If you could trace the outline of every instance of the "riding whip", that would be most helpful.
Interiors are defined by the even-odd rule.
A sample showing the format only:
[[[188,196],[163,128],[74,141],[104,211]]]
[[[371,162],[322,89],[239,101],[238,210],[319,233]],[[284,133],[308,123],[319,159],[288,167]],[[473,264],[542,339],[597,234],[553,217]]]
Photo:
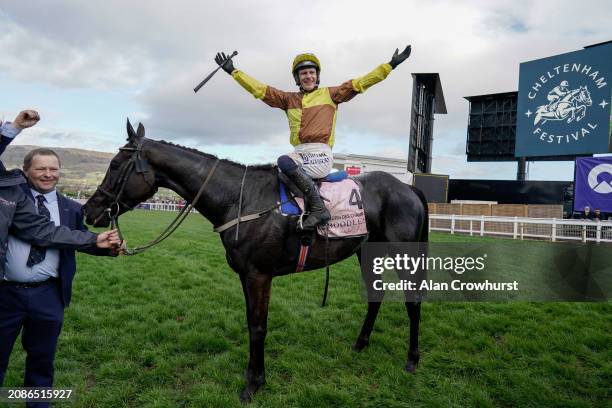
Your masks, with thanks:
[[[201,87],[205,85],[216,73],[220,68],[222,68],[223,63],[222,65],[220,65],[214,70],[203,80],[194,88],[194,93],[197,93]],[[238,55],[238,51],[234,51],[228,58],[228,60],[231,60],[234,56]]]

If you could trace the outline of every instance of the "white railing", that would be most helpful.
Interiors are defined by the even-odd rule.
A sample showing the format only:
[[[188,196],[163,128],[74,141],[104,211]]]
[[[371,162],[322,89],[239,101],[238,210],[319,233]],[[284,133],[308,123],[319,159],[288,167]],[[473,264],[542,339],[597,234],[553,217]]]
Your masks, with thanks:
[[[177,212],[181,210],[184,206],[183,204],[167,203],[144,202],[138,205],[136,208],[141,209],[157,211],[173,211]],[[191,212],[197,212],[193,208]]]
[[[435,231],[450,232],[451,234],[460,233],[483,236],[503,236],[515,239],[543,239],[553,241],[577,241],[612,242],[612,221],[600,221],[565,219],[488,216],[470,216],[435,214],[430,214],[429,231]],[[184,205],[165,203],[146,203],[139,204],[138,208],[157,211],[179,211]]]
[[[430,214],[429,230],[464,234],[484,236],[504,236],[516,239],[543,239],[553,241],[564,240],[604,242],[612,242],[612,221],[600,221],[565,219],[487,216],[470,216],[435,214]]]

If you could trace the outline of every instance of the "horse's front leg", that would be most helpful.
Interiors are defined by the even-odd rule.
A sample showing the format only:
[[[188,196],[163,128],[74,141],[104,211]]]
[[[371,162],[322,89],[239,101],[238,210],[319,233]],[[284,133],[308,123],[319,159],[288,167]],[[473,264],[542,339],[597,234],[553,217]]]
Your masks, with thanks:
[[[586,113],[586,106],[582,106],[578,108],[578,114],[576,120],[576,122],[578,122],[585,117]]]
[[[572,107],[570,108],[569,109],[570,113],[570,117],[567,121],[568,124],[574,121],[576,117],[576,114],[575,109],[576,108]]]
[[[272,276],[255,272],[240,276],[245,297],[246,308],[247,312],[247,321],[249,333],[250,353],[248,367],[246,373],[246,379],[247,383],[239,398],[244,402],[250,402],[253,395],[259,388],[265,384],[264,351],[264,345],[267,332],[267,318],[271,287]]]

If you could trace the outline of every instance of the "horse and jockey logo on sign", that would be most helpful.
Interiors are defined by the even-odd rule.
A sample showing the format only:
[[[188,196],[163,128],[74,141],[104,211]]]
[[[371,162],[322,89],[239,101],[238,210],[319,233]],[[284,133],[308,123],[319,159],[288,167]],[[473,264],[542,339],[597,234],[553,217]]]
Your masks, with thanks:
[[[548,94],[547,98],[549,102],[548,104],[540,105],[537,109],[535,113],[534,125],[543,124],[549,121],[554,121],[565,120],[568,124],[574,121],[579,122],[585,117],[588,107],[592,106],[592,100],[587,86],[582,86],[572,90],[568,89],[568,81],[564,80],[559,85],[553,88]]]
[[[533,111],[528,108],[523,114],[528,117],[533,117],[533,125],[532,134],[541,141],[548,144],[570,144],[578,142],[586,137],[599,126],[596,122],[590,120],[588,113],[593,104],[587,81],[591,82],[591,87],[603,86],[607,85],[605,77],[591,67],[580,64],[566,64],[566,66],[547,71],[544,75],[540,75],[528,94],[528,99],[532,101]],[[571,88],[569,79],[554,81],[558,76],[574,78],[573,82],[580,84],[575,88]],[[604,100],[604,107],[610,103]],[[568,75],[562,75],[566,70]]]
[[[522,63],[520,69],[515,152],[516,157],[577,155],[609,152],[611,93],[612,59],[612,43],[582,50]]]

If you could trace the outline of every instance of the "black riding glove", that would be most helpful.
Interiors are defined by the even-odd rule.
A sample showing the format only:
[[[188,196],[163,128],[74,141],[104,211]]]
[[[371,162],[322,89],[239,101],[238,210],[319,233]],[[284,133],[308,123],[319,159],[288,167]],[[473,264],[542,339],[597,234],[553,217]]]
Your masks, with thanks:
[[[220,66],[221,66],[224,71],[231,75],[234,70],[235,69],[232,61],[225,53],[221,52],[218,52],[215,58],[215,62]]]
[[[403,52],[399,53],[399,49],[396,49],[389,63],[394,70],[398,64],[400,64],[408,58],[411,52],[411,45],[410,45],[405,48]]]

